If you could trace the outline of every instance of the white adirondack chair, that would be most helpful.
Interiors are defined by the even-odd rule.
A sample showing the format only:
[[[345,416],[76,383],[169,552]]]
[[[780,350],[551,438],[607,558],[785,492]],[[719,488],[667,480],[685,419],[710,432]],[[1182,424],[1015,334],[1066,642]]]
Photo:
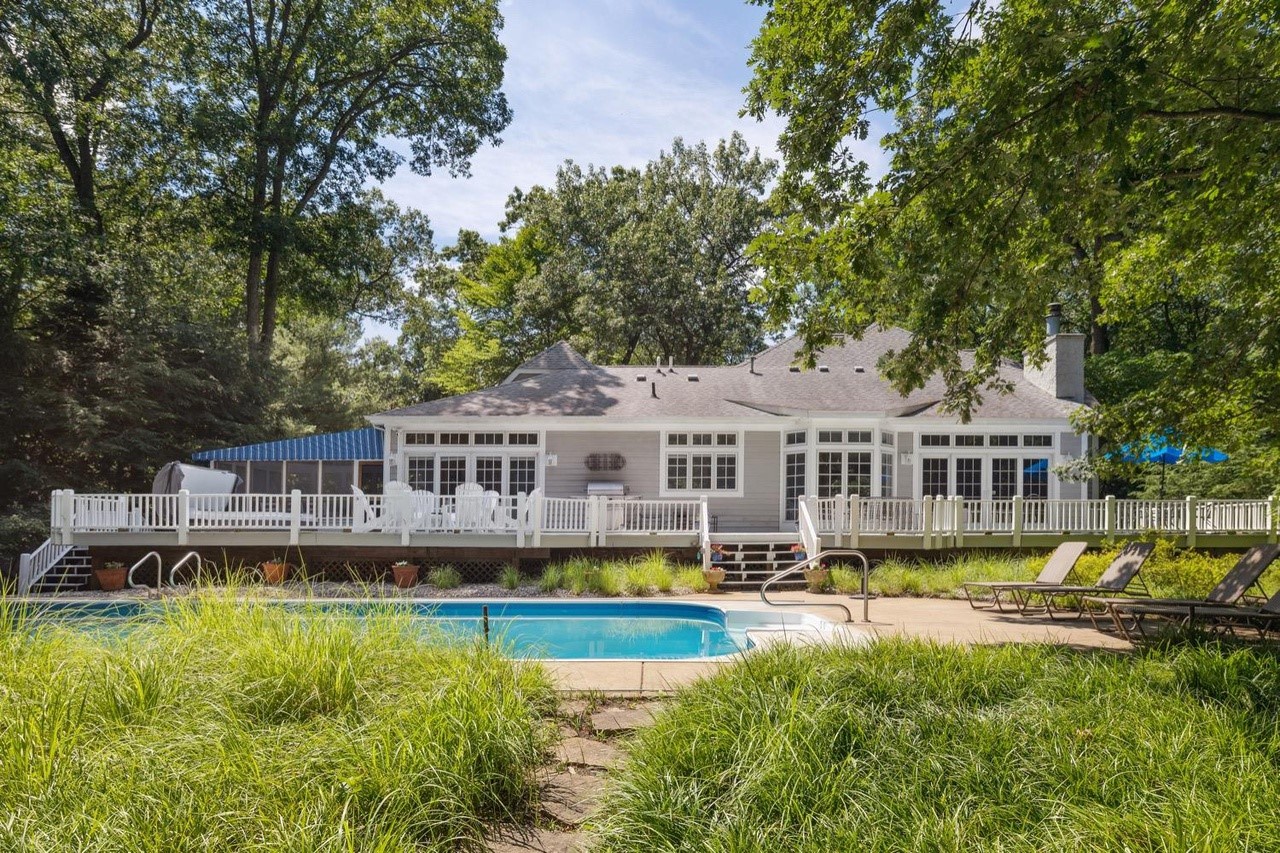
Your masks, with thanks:
[[[477,483],[466,483],[457,487],[455,491],[457,522],[457,527],[462,530],[474,530],[482,528],[484,507],[484,489]]]
[[[353,499],[352,533],[369,532],[382,529],[383,522],[380,516],[372,507],[365,493],[357,486],[352,483]]]

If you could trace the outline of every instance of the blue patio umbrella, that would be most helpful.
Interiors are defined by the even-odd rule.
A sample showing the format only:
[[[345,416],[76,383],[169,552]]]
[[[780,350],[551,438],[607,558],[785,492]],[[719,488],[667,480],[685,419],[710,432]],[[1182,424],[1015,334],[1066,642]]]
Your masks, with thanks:
[[[1196,460],[1214,464],[1226,461],[1230,457],[1224,452],[1214,448],[1194,448],[1174,443],[1170,432],[1148,435],[1142,440],[1122,445],[1119,450],[1107,455],[1117,457],[1122,461],[1136,464],[1151,463],[1160,463],[1160,498],[1164,499],[1165,481],[1165,465],[1176,464],[1189,460]]]

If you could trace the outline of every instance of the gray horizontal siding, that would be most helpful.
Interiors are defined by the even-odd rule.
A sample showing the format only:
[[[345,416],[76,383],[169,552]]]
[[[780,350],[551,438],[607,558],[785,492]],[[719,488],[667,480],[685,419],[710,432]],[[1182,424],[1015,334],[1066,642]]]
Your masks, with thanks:
[[[743,477],[743,497],[729,497],[709,495],[708,508],[711,515],[715,516],[717,530],[741,532],[754,531],[778,531],[780,522],[781,490],[781,434],[777,432],[748,432],[744,434]]]
[[[557,466],[545,468],[544,482],[546,494],[553,497],[584,497],[588,482],[623,482],[628,488],[630,494],[650,498],[659,498],[660,433],[652,431],[616,432],[598,432],[578,431],[548,432],[546,438],[546,454],[557,456]],[[625,467],[619,471],[589,471],[585,464],[587,456],[594,453],[619,453],[625,460]]]

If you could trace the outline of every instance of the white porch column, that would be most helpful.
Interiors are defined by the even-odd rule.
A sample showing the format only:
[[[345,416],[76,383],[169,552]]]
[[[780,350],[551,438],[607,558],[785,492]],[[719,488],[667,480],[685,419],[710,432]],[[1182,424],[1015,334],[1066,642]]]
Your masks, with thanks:
[[[60,545],[68,545],[73,544],[74,504],[75,492],[71,488],[60,492],[61,504],[59,518],[62,531]]]
[[[849,518],[848,547],[852,549],[859,548],[860,539],[861,513],[861,496],[856,493],[850,496],[848,504]]]
[[[953,524],[954,536],[954,547],[960,548],[964,546],[965,518],[965,500],[963,496],[955,495],[953,498],[953,510],[954,520]]]
[[[1271,544],[1276,544],[1280,535],[1280,494],[1273,494],[1269,500],[1269,534],[1268,539]]]
[[[1198,500],[1195,496],[1189,495],[1185,497],[1186,507],[1186,533],[1187,547],[1192,548],[1196,547],[1198,526],[1197,522]]]
[[[178,492],[177,544],[184,546],[188,544],[190,520],[190,490],[182,489]]]
[[[1107,495],[1104,502],[1105,512],[1104,522],[1105,528],[1105,539],[1108,544],[1114,543],[1116,536],[1118,512],[1117,500],[1114,495]]]
[[[932,496],[925,495],[922,499],[922,530],[923,548],[926,550],[932,549],[933,545],[934,511],[934,502]]]
[[[526,515],[528,507],[526,495],[523,491],[519,491],[516,496],[515,521],[516,519],[516,535],[517,547],[521,548],[525,547],[526,521]]]
[[[24,553],[19,556],[18,569],[18,577],[16,593],[20,596],[26,595],[30,588],[31,584],[31,554]]]
[[[301,490],[295,489],[290,492],[290,524],[288,545],[299,545],[300,534],[301,514]]]
[[[544,495],[535,490],[532,500],[531,514],[532,540],[533,547],[540,547],[544,523]]]
[[[1025,511],[1024,500],[1022,495],[1019,494],[1012,497],[1012,543],[1014,547],[1020,547],[1021,545],[1024,527]]]

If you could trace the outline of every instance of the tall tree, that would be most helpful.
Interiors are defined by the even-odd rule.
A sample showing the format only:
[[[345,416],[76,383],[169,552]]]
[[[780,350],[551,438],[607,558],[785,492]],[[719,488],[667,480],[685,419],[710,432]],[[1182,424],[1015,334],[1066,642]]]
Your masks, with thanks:
[[[228,219],[237,224],[245,252],[244,315],[250,355],[261,363],[271,354],[279,301],[286,282],[282,273],[288,253],[295,248],[299,224],[311,211],[338,206],[365,181],[389,178],[403,158],[389,146],[391,137],[408,142],[410,167],[425,174],[442,165],[454,173],[466,173],[470,158],[485,141],[495,142],[512,115],[500,90],[506,51],[496,37],[502,23],[496,0],[208,0],[202,5],[209,34],[207,61],[196,92],[198,121],[214,189],[225,202]]]
[[[1044,304],[1065,300],[1078,327],[1088,330],[1097,358],[1126,340],[1123,325],[1144,324],[1164,308],[1168,281],[1177,281],[1180,301],[1203,303],[1202,324],[1183,352],[1164,360],[1143,394],[1098,408],[1089,426],[1118,437],[1169,426],[1195,441],[1242,446],[1280,432],[1274,368],[1280,353],[1280,338],[1272,328],[1280,263],[1275,212],[1280,196],[1280,42],[1280,9],[1265,0],[1015,0],[974,2],[954,15],[941,0],[882,0],[854,5],[837,0],[775,0],[753,48],[747,111],[759,117],[777,111],[788,121],[780,142],[788,164],[776,196],[788,219],[756,244],[775,321],[799,312],[809,343],[819,346],[833,331],[858,331],[873,322],[902,324],[915,331],[915,342],[881,366],[904,391],[938,370],[949,380],[948,405],[961,414],[999,386],[993,383],[1000,358],[1042,353]],[[874,187],[849,143],[866,138],[882,112],[893,123],[882,143],[892,155],[889,173]],[[976,349],[976,361],[961,363],[960,348]]]
[[[715,363],[742,359],[761,345],[761,310],[747,298],[759,271],[746,255],[746,246],[769,218],[764,198],[777,164],[753,151],[738,134],[711,147],[679,140],[642,169],[581,167],[569,161],[558,171],[555,185],[514,192],[508,203],[507,235],[457,270],[454,291],[459,303],[459,338],[441,359],[440,385],[453,392],[499,380],[522,360],[560,339],[568,339],[589,357],[604,363],[641,363],[671,357],[683,363]]]

